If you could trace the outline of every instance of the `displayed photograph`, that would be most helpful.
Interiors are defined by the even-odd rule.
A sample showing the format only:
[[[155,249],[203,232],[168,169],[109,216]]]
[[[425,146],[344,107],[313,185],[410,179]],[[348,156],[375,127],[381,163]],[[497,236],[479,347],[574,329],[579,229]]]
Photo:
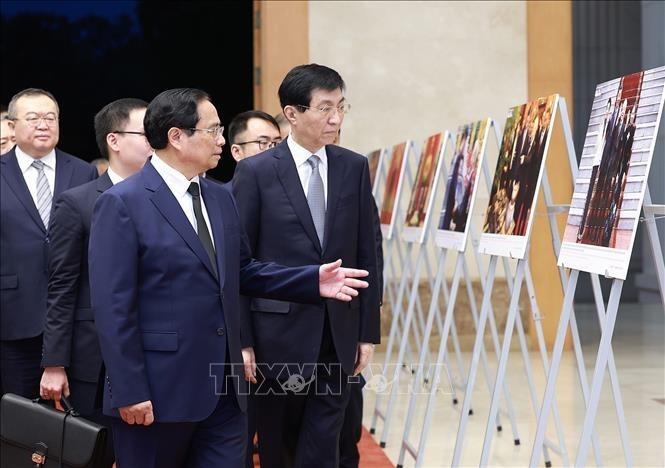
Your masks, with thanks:
[[[380,213],[380,220],[383,234],[387,238],[391,238],[395,220],[395,213],[399,199],[405,166],[405,155],[407,146],[407,142],[403,142],[394,146],[392,150],[389,169],[386,178]]]
[[[598,85],[596,89],[579,168],[559,259],[559,265],[618,278],[625,279],[643,199],[663,104],[663,92],[665,80],[665,66],[624,76]]]
[[[473,205],[488,134],[490,119],[486,119],[458,127],[453,158],[448,171],[446,180],[443,204],[439,215],[437,228],[436,243],[439,247],[464,251],[467,228],[470,222],[469,218]]]
[[[424,239],[425,229],[431,208],[434,193],[436,178],[442,151],[443,133],[438,133],[427,138],[423,146],[414,184],[409,203],[405,220],[405,225],[402,235],[404,240],[412,242],[422,242]]]
[[[374,188],[377,181],[378,170],[380,162],[382,155],[382,150],[378,149],[367,154],[370,175],[371,187]]]
[[[525,253],[542,173],[546,156],[558,100],[557,94],[537,99],[511,109],[506,121],[496,168],[494,175],[479,248],[481,252],[523,259]]]

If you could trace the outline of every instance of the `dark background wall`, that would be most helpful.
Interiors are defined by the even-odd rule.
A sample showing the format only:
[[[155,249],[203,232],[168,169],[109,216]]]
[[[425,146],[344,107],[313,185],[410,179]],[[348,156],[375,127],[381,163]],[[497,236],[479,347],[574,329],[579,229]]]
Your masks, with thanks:
[[[662,21],[665,17],[662,2],[641,1],[600,1],[592,2],[578,1],[572,3],[573,19],[573,77],[574,99],[574,138],[577,155],[581,155],[587,128],[596,85],[641,70],[664,65],[665,37]],[[642,224],[638,228],[629,268],[629,272],[622,291],[622,302],[641,300],[658,301],[653,263],[651,259],[651,249],[646,245],[648,240]],[[663,147],[662,142],[663,124],[661,119],[660,138],[655,150],[650,177],[651,192],[655,203],[665,203],[662,192],[663,180]],[[577,289],[576,300],[583,302],[593,302],[593,296],[589,275],[582,274]],[[606,298],[611,281],[601,278]],[[663,220],[659,220],[658,226],[661,231]],[[651,51],[645,55],[646,50]]]
[[[93,129],[93,117],[100,108],[112,100],[124,97],[137,97],[149,101],[162,90],[178,87],[198,87],[210,93],[223,122],[227,124],[235,114],[253,108],[252,2],[170,2],[142,0],[112,2],[15,2],[3,1],[0,5],[0,54],[2,65],[0,101],[6,105],[14,94],[24,88],[39,87],[51,91],[58,100],[61,110],[61,131],[60,148],[87,160],[98,158]],[[210,173],[220,180],[230,180],[235,166],[226,146],[220,166]]]

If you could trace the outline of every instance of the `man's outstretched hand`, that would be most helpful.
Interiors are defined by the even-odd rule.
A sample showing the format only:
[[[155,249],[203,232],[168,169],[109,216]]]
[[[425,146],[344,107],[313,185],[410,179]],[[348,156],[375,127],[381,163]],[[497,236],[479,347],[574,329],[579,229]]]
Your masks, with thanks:
[[[358,295],[358,289],[364,288],[368,288],[368,283],[355,278],[362,278],[369,275],[369,271],[341,267],[342,262],[339,258],[336,262],[321,265],[319,269],[319,276],[320,296],[327,298],[331,298],[346,302],[351,301],[353,297]]]

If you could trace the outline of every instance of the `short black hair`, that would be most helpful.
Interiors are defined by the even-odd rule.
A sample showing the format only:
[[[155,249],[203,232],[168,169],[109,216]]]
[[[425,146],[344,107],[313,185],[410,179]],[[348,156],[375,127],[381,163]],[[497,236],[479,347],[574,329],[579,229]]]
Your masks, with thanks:
[[[9,119],[14,120],[18,118],[16,114],[16,104],[18,100],[22,97],[29,96],[45,96],[52,100],[55,104],[58,114],[60,113],[58,103],[52,93],[43,89],[37,88],[27,88],[15,94],[11,99],[8,106]]]
[[[199,103],[206,100],[211,102],[210,96],[203,90],[192,88],[178,88],[164,91],[155,97],[148,105],[144,121],[144,130],[151,147],[155,149],[163,149],[167,147],[168,141],[168,130],[173,127],[185,130],[190,136],[194,132],[188,129],[195,128],[200,118],[198,114],[198,107]]]
[[[134,98],[123,98],[114,101],[104,106],[94,117],[94,126],[97,145],[101,156],[105,159],[109,159],[108,148],[106,138],[109,133],[122,130],[129,120],[131,112],[137,109],[142,109],[147,108],[148,104],[146,101]]]
[[[275,127],[275,128],[279,133],[279,125],[275,119],[271,115],[259,110],[249,110],[241,113],[235,116],[229,125],[229,140],[231,144],[235,144],[238,136],[240,134],[247,130],[248,121],[254,118],[260,119],[266,121]]]
[[[300,107],[310,105],[312,93],[315,89],[321,89],[327,91],[333,91],[337,89],[345,91],[345,84],[339,73],[328,67],[312,63],[314,64],[299,65],[289,71],[282,82],[279,88],[278,93],[282,109],[288,105]]]

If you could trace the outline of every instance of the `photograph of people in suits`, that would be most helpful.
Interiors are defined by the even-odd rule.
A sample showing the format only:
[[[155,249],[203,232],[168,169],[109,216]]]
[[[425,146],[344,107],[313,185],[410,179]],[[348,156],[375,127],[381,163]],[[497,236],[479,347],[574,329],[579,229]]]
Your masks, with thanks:
[[[596,133],[592,165],[585,198],[582,216],[577,227],[575,242],[613,248],[627,249],[630,241],[630,236],[616,236],[622,209],[635,137],[637,112],[640,104],[640,95],[642,87],[643,72],[622,77],[615,95],[607,98],[601,121]],[[599,96],[594,104],[602,98]]]
[[[409,227],[422,227],[426,216],[427,203],[434,183],[434,177],[441,151],[443,133],[438,133],[427,138],[424,144],[416,175],[415,185],[412,191],[407,211],[405,224]]]
[[[488,120],[484,120],[462,126],[458,130],[454,156],[449,170],[442,208],[439,220],[438,229],[459,232],[464,232],[468,223],[469,211],[476,183],[481,156],[484,150],[488,128]]]
[[[392,225],[394,221],[394,213],[400,179],[402,175],[402,166],[404,162],[406,145],[406,141],[393,146],[390,159],[390,164],[384,189],[380,212],[380,220],[382,225]]]
[[[506,122],[483,228],[484,233],[521,236],[525,236],[532,218],[541,171],[544,170],[543,160],[550,136],[553,122],[552,118],[558,98],[558,94],[540,98],[512,109]]]

